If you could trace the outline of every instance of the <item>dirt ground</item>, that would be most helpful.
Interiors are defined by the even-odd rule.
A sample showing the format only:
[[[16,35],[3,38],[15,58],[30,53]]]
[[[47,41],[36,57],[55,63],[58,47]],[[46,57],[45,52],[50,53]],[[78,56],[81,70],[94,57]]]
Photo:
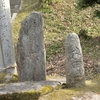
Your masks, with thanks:
[[[100,96],[98,94],[91,92],[87,92],[86,94],[80,97],[73,97],[72,100],[100,100]]]
[[[58,55],[57,55],[52,58],[51,58],[50,62],[47,62],[47,69],[46,72],[47,70],[47,75],[53,75],[66,76],[66,66],[65,68],[66,64],[66,61],[65,54],[60,54]],[[99,69],[100,66],[98,62],[90,59],[88,56],[89,55],[83,54],[83,58],[85,71],[86,79],[92,79],[93,78],[100,72]]]

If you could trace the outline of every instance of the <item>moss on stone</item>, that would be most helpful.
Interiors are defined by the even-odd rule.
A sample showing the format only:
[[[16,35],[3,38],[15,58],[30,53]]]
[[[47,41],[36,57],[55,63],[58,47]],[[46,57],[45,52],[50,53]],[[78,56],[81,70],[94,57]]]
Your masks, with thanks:
[[[57,86],[53,92],[45,96],[46,95],[41,96],[41,100],[44,98],[47,100],[70,100],[73,98],[71,97],[82,96],[86,93],[89,92],[93,92],[99,94],[100,94],[100,74],[98,74],[96,78],[95,76],[95,79],[91,80],[86,80],[86,85],[82,87],[74,88],[76,87],[72,88],[68,88],[67,89],[66,84],[62,84]]]
[[[16,75],[12,75],[12,79],[8,82],[18,82],[18,76]]]
[[[46,94],[51,92],[55,89],[51,86],[45,86],[40,89],[41,94]]]
[[[21,93],[15,92],[17,93],[8,94],[0,95],[0,100],[38,100],[39,96],[40,96],[40,92],[36,91],[32,90],[34,91],[29,91]]]
[[[7,75],[4,73],[0,73],[0,83],[2,83],[6,80],[5,76]]]
[[[93,92],[99,94],[100,92],[100,74],[93,80],[87,80],[86,82],[86,86],[75,88],[68,88],[66,87],[66,83],[58,85],[58,86],[54,88],[51,86],[45,86],[43,87],[39,90],[38,91],[32,90],[26,92],[20,93],[15,92],[17,93],[15,93],[2,95],[0,96],[0,100],[42,100],[42,99],[44,100],[44,98],[48,100],[57,100],[55,99],[60,100],[66,100],[64,99],[69,100],[73,98],[71,97],[81,96],[88,92],[92,91]],[[46,97],[45,95],[46,93]]]

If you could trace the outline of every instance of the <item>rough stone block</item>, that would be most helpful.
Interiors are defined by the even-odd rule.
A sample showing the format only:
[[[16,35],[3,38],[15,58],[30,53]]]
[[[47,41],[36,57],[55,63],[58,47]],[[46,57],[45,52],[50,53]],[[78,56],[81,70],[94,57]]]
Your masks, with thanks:
[[[17,57],[18,70],[19,78],[20,81],[31,81],[31,80],[35,81],[39,81],[44,80],[46,79],[45,66],[46,61],[45,56],[44,38],[43,35],[43,17],[41,13],[37,12],[34,12],[32,13],[23,21],[21,29],[19,33],[19,37],[17,51],[18,56]]]

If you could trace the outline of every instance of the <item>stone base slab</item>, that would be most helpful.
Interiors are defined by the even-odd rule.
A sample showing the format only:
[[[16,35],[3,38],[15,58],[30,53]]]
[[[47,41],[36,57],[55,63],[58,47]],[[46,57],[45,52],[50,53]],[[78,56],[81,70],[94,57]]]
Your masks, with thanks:
[[[12,83],[5,86],[1,86],[0,89],[0,95],[9,94],[18,92],[19,93],[25,92],[33,90],[39,90],[43,87],[46,86],[50,86],[55,87],[60,84],[60,82],[54,81],[44,81],[36,82],[30,81],[32,82],[26,81],[28,82],[24,82]]]

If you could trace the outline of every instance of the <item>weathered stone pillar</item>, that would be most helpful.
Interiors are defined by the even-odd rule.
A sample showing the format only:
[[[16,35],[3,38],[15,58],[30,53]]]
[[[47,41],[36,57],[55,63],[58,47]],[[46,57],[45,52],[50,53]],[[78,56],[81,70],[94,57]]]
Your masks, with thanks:
[[[19,81],[29,81],[33,80],[34,81],[38,81],[45,80],[46,76],[45,69],[45,62],[46,64],[45,57],[45,50],[44,45],[43,28],[43,18],[42,14],[37,12],[34,12],[32,13],[23,21],[21,29],[19,33],[19,37],[17,51],[17,61],[18,69]]]
[[[66,45],[65,43],[66,47],[66,71],[67,85],[69,87],[76,87],[80,86],[85,85],[85,77],[83,63],[83,59],[82,50],[80,45],[80,41],[78,35],[75,33],[70,33],[66,38]]]
[[[10,5],[9,0],[0,0],[0,68],[4,68],[9,66],[13,66],[15,63],[14,46],[13,48],[12,33],[11,20]],[[14,67],[13,70],[11,68],[11,73],[14,73]],[[9,71],[10,73],[10,70]]]

